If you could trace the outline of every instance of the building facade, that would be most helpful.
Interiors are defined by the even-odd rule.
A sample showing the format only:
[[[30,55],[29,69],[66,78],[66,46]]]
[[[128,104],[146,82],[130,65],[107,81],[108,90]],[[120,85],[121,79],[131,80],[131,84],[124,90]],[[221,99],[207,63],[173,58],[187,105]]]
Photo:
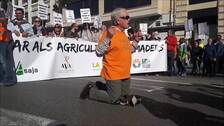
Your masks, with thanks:
[[[104,24],[106,24],[110,25],[110,19],[111,11],[116,8],[120,7],[125,8],[127,9],[131,18],[130,22],[130,26],[136,28],[138,28],[140,23],[147,23],[149,28],[156,27],[160,27],[169,25],[173,20],[173,16],[171,16],[172,19],[170,20],[170,1],[168,0],[134,0],[136,1],[130,0],[84,0],[80,1],[77,1],[72,3],[67,6],[68,9],[72,9],[74,8],[76,20],[77,24],[81,24],[79,9],[84,8],[90,8],[91,10],[91,14],[93,17],[97,15],[99,15],[101,18]],[[163,36],[167,35],[165,33]]]
[[[224,36],[224,0],[134,0],[136,1],[130,0],[72,0],[65,8],[74,10],[76,21],[79,24],[81,24],[80,13],[80,8],[90,8],[92,17],[93,20],[94,17],[99,15],[105,24],[109,24],[111,12],[114,8],[121,7],[127,8],[131,18],[130,23],[131,27],[138,28],[140,23],[147,23],[149,30],[156,30],[163,34],[161,36],[166,36],[165,31],[167,31],[167,27],[170,28],[175,28],[176,34],[178,38],[186,36],[186,30],[184,30],[184,26],[189,19],[193,19],[193,26],[192,37],[195,39],[200,38],[201,26],[205,26],[207,29],[206,33],[207,37],[216,37],[217,34]],[[15,4],[24,6],[26,11],[26,16],[29,21],[32,22],[32,17],[37,16],[37,2],[41,0],[12,0],[14,5]],[[47,22],[52,25],[52,16],[54,5],[58,3],[58,0],[42,0],[46,4],[50,6],[48,8],[49,16]]]
[[[199,38],[199,36],[200,24],[205,23],[207,24],[208,30],[207,37],[210,37],[215,38],[217,34],[224,36],[224,0],[176,0],[176,25],[184,25],[187,20],[189,19],[193,19],[193,38],[195,39]],[[175,34],[179,37],[184,37],[185,33],[185,31],[179,31]]]

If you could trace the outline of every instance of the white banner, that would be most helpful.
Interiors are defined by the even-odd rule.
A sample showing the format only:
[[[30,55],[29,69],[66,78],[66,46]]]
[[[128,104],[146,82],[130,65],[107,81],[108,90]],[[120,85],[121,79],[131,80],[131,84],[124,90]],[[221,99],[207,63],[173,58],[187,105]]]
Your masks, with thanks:
[[[64,21],[63,19],[64,23],[64,24],[69,23],[75,23],[75,21],[74,10],[71,10],[63,9],[63,15]]]
[[[193,19],[192,18],[187,20],[186,19],[184,26],[185,24],[185,31],[189,32],[187,31],[193,31],[194,30],[193,25],[194,27],[193,23]]]
[[[145,35],[148,33],[148,24],[146,23],[141,23],[139,24],[140,28],[142,34]]]
[[[56,24],[61,24],[63,27],[62,14],[54,12],[53,13],[53,22],[54,26]]]
[[[138,47],[138,48],[135,53],[132,54],[132,62],[131,73],[138,73],[153,72],[166,71],[167,69],[167,48],[165,42],[166,41],[140,41]]]
[[[80,9],[80,11],[82,23],[91,23],[91,17],[90,8],[86,8],[84,9]]]
[[[98,29],[102,27],[102,20],[100,16],[95,16],[94,21],[94,22],[93,26]]]
[[[43,20],[48,20],[48,5],[43,3],[43,1],[39,1],[38,4],[38,16]]]
[[[204,22],[202,23],[198,23],[198,34],[201,35],[208,35],[209,33],[209,27],[207,23],[208,22]]]
[[[95,49],[96,43],[81,40],[77,41],[76,39],[68,38],[50,37],[46,37],[40,36],[42,37],[20,38],[15,38],[14,58],[16,67],[16,71],[17,77],[19,82],[30,81],[44,80],[56,78],[80,77],[89,76],[99,76],[102,66],[102,58],[97,57],[95,54]],[[133,52],[131,73],[142,73],[147,72],[166,71],[167,67],[166,62],[166,45],[164,41],[140,41],[138,49],[134,54]]]

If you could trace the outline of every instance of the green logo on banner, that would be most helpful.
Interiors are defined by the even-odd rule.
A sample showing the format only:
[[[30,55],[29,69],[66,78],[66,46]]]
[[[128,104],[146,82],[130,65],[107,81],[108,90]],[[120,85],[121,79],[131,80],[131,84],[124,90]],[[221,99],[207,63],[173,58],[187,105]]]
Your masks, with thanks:
[[[16,69],[16,75],[23,75],[24,74],[23,70],[24,71],[21,63],[19,62]]]
[[[23,68],[23,66],[21,62],[19,61],[16,68],[16,75],[20,76],[19,75],[29,74],[33,74],[38,73],[39,69],[38,71],[38,68],[31,67],[29,68]]]

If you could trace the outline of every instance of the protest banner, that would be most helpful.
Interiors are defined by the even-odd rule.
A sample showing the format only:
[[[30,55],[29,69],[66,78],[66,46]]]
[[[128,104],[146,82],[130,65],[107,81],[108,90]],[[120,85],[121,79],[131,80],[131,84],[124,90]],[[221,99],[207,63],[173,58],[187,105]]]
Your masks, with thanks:
[[[82,23],[91,23],[91,17],[90,8],[86,8],[84,9],[80,9],[80,11]]]
[[[86,41],[80,39],[78,40],[70,38],[54,37],[47,37],[41,36],[39,37],[32,37],[26,38],[18,37],[14,37],[15,48],[14,49],[14,58],[16,67],[16,71],[17,77],[19,82],[32,81],[45,80],[57,78],[82,77],[89,76],[99,76],[102,66],[102,58],[95,55],[95,48],[97,43]],[[167,67],[166,54],[166,46],[165,41],[140,41],[138,48],[133,54],[132,59],[131,73],[140,73],[151,72],[166,71]]]

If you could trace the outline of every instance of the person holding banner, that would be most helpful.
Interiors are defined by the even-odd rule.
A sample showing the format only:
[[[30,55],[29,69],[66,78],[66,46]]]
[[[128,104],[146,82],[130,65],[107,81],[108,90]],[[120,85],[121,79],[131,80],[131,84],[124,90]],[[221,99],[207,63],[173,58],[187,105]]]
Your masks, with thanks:
[[[79,32],[79,37],[84,40],[92,42],[94,41],[93,38],[93,34],[90,28],[90,24],[88,23],[83,23],[81,30]]]
[[[7,29],[13,33],[18,37],[20,36],[25,37],[29,37],[34,35],[33,31],[32,26],[29,22],[23,19],[24,17],[24,10],[22,8],[18,8],[15,10],[15,14],[16,18],[10,22],[8,23],[7,28]]]
[[[42,19],[41,21],[40,17],[36,17],[38,16],[34,17],[33,26],[34,35],[41,36],[47,36],[48,34],[48,33],[45,27],[42,26]]]
[[[99,81],[95,82],[91,82],[84,87],[79,97],[82,99],[88,98],[96,100],[114,104],[129,105],[134,105],[140,100],[133,96],[130,95],[130,85],[131,81],[130,76],[131,61],[131,56],[132,52],[134,52],[138,45],[138,43],[141,38],[140,34],[136,34],[134,37],[134,41],[131,43],[124,31],[126,29],[130,26],[128,25],[129,21],[129,15],[126,9],[118,8],[112,11],[111,17],[112,21],[112,26],[106,32],[99,40],[98,45],[96,48],[96,56],[103,56],[103,67],[101,71],[101,76],[106,80],[106,85]]]
[[[8,19],[7,19],[5,14],[5,10],[1,8],[1,5],[0,8],[0,84],[1,86],[1,82],[4,86],[11,86],[17,83],[15,72],[14,69],[15,69],[14,64],[12,48],[13,44],[12,38],[10,33],[7,29],[7,25]]]
[[[72,25],[70,27],[69,32],[68,30],[65,34],[65,37],[74,38],[76,38],[78,41],[79,36],[78,31],[78,25],[76,23],[72,23]]]
[[[63,29],[62,25],[57,23],[57,24],[54,25],[53,31],[49,33],[49,36],[52,37],[64,37],[64,33],[62,29]]]

